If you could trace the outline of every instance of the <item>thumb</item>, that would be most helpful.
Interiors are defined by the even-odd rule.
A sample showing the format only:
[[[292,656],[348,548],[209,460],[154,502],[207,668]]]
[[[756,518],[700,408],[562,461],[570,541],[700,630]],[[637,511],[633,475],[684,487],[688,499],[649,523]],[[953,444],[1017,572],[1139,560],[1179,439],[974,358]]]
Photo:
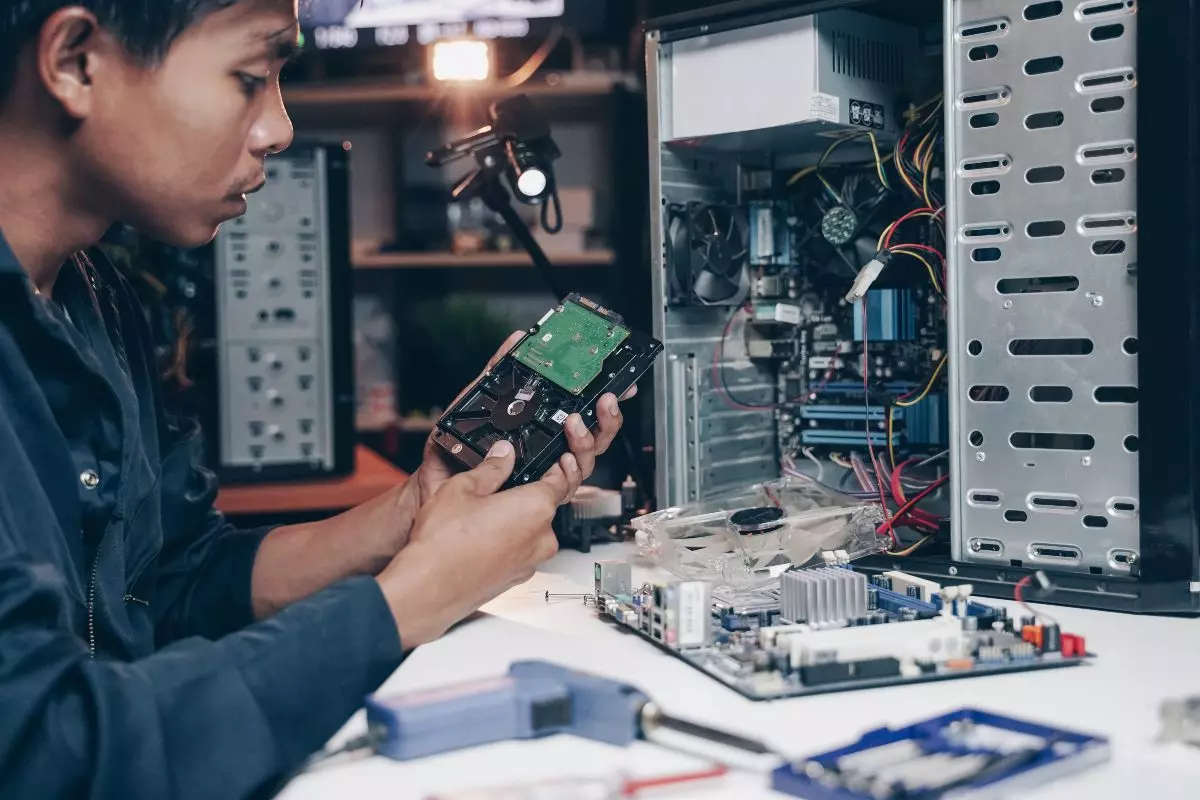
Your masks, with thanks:
[[[501,440],[493,445],[486,458],[477,466],[462,476],[470,485],[471,490],[480,495],[488,495],[496,493],[510,477],[515,465],[515,451],[513,445],[506,440]]]

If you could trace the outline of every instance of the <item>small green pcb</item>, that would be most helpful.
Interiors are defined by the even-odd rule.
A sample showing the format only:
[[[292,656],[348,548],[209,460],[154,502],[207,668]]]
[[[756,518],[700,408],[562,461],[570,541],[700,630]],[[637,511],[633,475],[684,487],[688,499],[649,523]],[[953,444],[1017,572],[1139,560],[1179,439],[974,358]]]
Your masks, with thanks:
[[[568,301],[553,310],[541,323],[537,334],[528,337],[513,354],[516,359],[572,394],[578,395],[602,372],[605,362],[631,334],[627,329],[574,302]]]

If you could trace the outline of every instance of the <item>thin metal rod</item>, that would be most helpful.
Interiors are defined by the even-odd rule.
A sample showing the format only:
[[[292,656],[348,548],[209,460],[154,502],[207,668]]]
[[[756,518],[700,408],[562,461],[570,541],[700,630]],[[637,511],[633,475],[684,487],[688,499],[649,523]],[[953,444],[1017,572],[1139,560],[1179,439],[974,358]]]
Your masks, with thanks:
[[[751,739],[686,720],[679,719],[666,714],[652,704],[648,704],[643,710],[643,730],[649,735],[656,729],[666,729],[707,741],[758,755],[776,755],[774,751],[761,741]]]

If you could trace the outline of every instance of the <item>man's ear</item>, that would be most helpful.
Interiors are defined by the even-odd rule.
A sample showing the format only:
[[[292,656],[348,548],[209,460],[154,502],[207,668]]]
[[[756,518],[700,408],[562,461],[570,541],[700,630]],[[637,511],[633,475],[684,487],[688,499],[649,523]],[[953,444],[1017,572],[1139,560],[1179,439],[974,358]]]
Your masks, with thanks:
[[[95,102],[93,90],[96,73],[114,53],[115,40],[102,29],[96,17],[92,12],[76,5],[56,11],[45,23],[37,40],[36,62],[39,76],[46,90],[70,117],[80,121],[90,116]]]

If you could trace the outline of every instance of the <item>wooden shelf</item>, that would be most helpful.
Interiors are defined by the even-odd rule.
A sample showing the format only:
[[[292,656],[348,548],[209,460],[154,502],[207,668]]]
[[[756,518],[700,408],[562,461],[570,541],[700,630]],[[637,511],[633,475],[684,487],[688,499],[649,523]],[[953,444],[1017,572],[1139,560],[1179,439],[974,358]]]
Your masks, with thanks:
[[[352,475],[338,479],[298,481],[289,483],[230,485],[222,488],[217,499],[217,508],[228,515],[276,515],[313,512],[340,512],[368,502],[402,484],[408,479],[408,475],[368,448],[360,445],[356,450],[356,468]]]
[[[356,429],[361,433],[385,433],[393,430],[400,433],[413,434],[431,434],[437,424],[434,420],[398,419],[390,422],[365,425],[359,424]]]
[[[361,270],[386,270],[419,269],[532,267],[532,262],[528,255],[522,252],[499,253],[489,252],[467,255],[448,253],[413,253],[363,252],[355,252],[353,259],[354,268]],[[609,249],[566,254],[548,254],[553,265],[565,267],[610,266],[615,262],[615,254]]]

